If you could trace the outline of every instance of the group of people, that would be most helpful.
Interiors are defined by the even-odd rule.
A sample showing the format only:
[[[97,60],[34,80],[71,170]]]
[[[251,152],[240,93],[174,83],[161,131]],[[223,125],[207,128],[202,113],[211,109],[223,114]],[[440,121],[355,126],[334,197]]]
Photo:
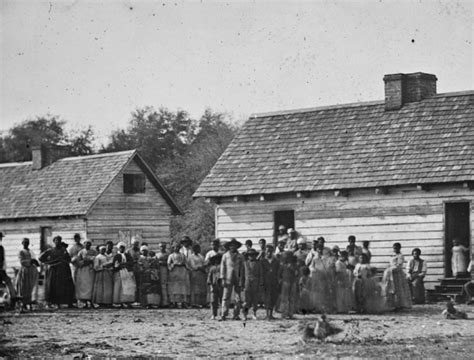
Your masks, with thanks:
[[[29,239],[23,239],[23,248],[19,253],[21,268],[17,275],[15,291],[26,309],[33,302],[40,263],[45,269],[45,300],[51,306],[109,307],[113,306],[130,307],[134,304],[146,307],[203,307],[210,304],[213,319],[227,320],[233,303],[232,319],[240,319],[241,311],[244,318],[256,318],[259,306],[265,307],[266,319],[273,319],[275,310],[280,312],[283,318],[292,318],[295,313],[347,313],[351,311],[370,313],[377,313],[400,308],[410,308],[413,303],[425,303],[425,293],[423,281],[427,271],[427,262],[420,258],[421,252],[417,247],[412,252],[412,259],[405,263],[400,243],[393,244],[393,255],[381,278],[371,263],[371,254],[368,242],[364,242],[362,247],[357,245],[355,236],[348,236],[348,246],[342,251],[337,245],[329,249],[323,237],[314,240],[311,249],[306,248],[306,241],[293,229],[280,228],[275,247],[263,239],[259,240],[259,250],[254,249],[251,239],[246,241],[244,252],[238,250],[243,244],[235,239],[223,243],[218,238],[212,242],[212,248],[203,257],[199,243],[195,245],[187,235],[168,252],[164,242],[156,252],[150,250],[147,243],[133,240],[130,249],[122,242],[115,244],[111,241],[93,248],[91,240],[81,241],[80,235],[76,233],[72,247],[65,244],[60,236],[53,238],[54,245],[42,253],[37,259],[29,247]]]

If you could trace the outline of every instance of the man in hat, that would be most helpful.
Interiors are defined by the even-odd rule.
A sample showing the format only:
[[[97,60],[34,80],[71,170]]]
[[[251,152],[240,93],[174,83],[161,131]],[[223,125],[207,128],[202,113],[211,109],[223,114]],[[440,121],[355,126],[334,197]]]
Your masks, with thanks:
[[[243,286],[244,274],[244,265],[243,256],[236,251],[242,244],[233,237],[230,242],[227,243],[229,250],[223,255],[220,268],[220,276],[222,280],[223,289],[222,314],[221,320],[225,320],[228,315],[230,298],[233,290],[235,297],[235,301],[233,319],[238,320],[241,318],[239,317],[241,306],[241,290]]]
[[[247,317],[250,306],[253,311],[252,319],[256,320],[256,313],[260,296],[260,290],[263,286],[263,272],[261,262],[257,260],[257,251],[251,247],[247,252],[247,259],[244,266],[245,270],[244,274],[245,278],[244,284],[244,320],[247,320]]]
[[[6,282],[5,283],[8,288],[10,293],[10,297],[12,301],[13,306],[16,299],[16,292],[9,277],[6,272],[6,268],[5,253],[2,243],[4,235],[3,232],[0,232],[0,281]]]
[[[288,236],[289,236],[284,248],[286,250],[284,251],[289,251],[294,252],[297,248],[297,246],[298,234],[296,230],[292,228],[288,229]]]

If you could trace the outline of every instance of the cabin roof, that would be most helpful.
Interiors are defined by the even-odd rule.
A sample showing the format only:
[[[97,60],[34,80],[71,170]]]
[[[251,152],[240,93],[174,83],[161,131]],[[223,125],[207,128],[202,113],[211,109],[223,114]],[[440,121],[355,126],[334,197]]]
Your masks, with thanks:
[[[11,219],[50,217],[85,216],[109,185],[131,161],[136,160],[149,179],[171,207],[174,213],[179,214],[181,210],[143,160],[135,150],[85,156],[69,157],[58,160],[38,170],[33,170],[32,162],[10,163],[0,164],[0,219],[4,220]]]
[[[474,91],[462,92],[439,94],[427,99],[405,104],[398,110],[385,111],[384,101],[350,104],[252,115],[220,158],[194,194],[195,197],[216,197],[377,187],[416,184],[474,181]]]

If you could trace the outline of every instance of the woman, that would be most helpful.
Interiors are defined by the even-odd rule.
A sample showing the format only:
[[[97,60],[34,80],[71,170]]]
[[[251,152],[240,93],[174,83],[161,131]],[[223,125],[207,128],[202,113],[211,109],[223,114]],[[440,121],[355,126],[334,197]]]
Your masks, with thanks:
[[[59,309],[61,304],[67,304],[70,308],[74,307],[72,306],[74,295],[74,286],[69,265],[71,258],[64,245],[61,236],[55,236],[53,239],[54,247],[46,250],[40,255],[39,260],[49,266],[46,272],[45,291],[45,300],[50,304],[56,304]]]
[[[387,305],[388,307],[397,309],[406,308],[411,308],[412,304],[410,291],[406,275],[403,269],[404,262],[404,258],[401,252],[401,243],[394,243],[393,248],[394,254],[391,258],[389,266],[385,271],[383,277],[383,281],[386,287]]]
[[[159,268],[159,275],[161,287],[161,306],[165,307],[169,305],[168,286],[168,267],[167,262],[169,255],[166,249],[166,243],[160,243],[160,249],[156,255],[156,258],[158,262]]]
[[[317,244],[317,254],[313,257],[309,265],[310,273],[310,302],[312,309],[317,312],[324,313],[333,312],[335,305],[335,271],[334,262],[330,255],[330,251],[326,253],[323,244]]]
[[[123,307],[124,306],[131,307],[131,303],[135,301],[136,284],[133,272],[133,260],[129,254],[125,252],[126,245],[122,242],[117,243],[118,253],[114,256],[113,261],[114,282],[113,291],[113,303],[118,304]]]
[[[452,256],[452,272],[453,276],[460,277],[467,274],[466,273],[468,265],[468,257],[469,249],[461,244],[458,239],[453,239]]]
[[[91,302],[95,276],[94,265],[94,259],[97,254],[96,250],[92,248],[92,244],[91,240],[85,240],[83,249],[77,254],[76,268],[76,288],[75,295],[79,307],[81,302],[84,302],[86,308],[91,308],[92,304]]]
[[[138,266],[140,277],[140,282],[141,286],[140,290],[139,299],[141,305],[149,308],[160,305],[160,295],[161,289],[159,275],[159,266],[155,257],[150,256],[148,246],[142,245],[140,249],[141,254],[138,262]]]
[[[16,280],[17,295],[22,301],[22,307],[26,310],[29,306],[31,310],[31,303],[35,300],[34,292],[36,288],[38,277],[38,272],[37,267],[39,264],[35,257],[34,253],[29,248],[30,241],[27,237],[22,240],[23,249],[19,253],[19,259],[21,267]]]
[[[95,277],[93,290],[92,295],[92,303],[101,306],[111,306],[113,298],[113,278],[112,267],[113,265],[111,257],[106,255],[107,250],[106,246],[100,246],[99,249],[100,253],[96,256],[93,262],[93,266],[95,273]]]
[[[340,252],[340,258],[336,261],[335,266],[336,292],[335,296],[336,298],[336,309],[338,313],[348,313],[353,307],[352,284],[352,271],[348,269],[348,252],[344,250]]]
[[[412,251],[413,258],[408,262],[407,269],[409,285],[412,296],[413,303],[418,304],[424,304],[425,298],[424,278],[426,274],[427,270],[427,262],[420,258],[421,252],[420,248],[414,248]]]
[[[368,257],[365,253],[360,256],[360,261],[355,266],[353,274],[354,278],[354,297],[356,310],[361,313],[369,313],[376,314],[385,311],[386,309],[382,292],[382,288],[373,275],[374,269],[370,266]]]
[[[189,266],[191,270],[190,274],[191,292],[191,298],[190,296],[191,305],[198,307],[202,307],[206,305],[207,299],[206,273],[205,268],[205,263],[204,258],[201,254],[201,248],[199,244],[197,244],[192,247],[193,252],[188,259]]]
[[[190,300],[190,283],[187,260],[184,254],[180,252],[180,246],[176,245],[172,254],[168,258],[169,280],[168,284],[169,298],[170,303],[180,308],[183,304],[186,305]]]

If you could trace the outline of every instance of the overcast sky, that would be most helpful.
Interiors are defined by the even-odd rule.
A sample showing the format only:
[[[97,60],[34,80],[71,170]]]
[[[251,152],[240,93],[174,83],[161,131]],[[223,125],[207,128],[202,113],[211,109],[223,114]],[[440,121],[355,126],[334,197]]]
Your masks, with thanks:
[[[251,2],[71,1],[36,1],[0,0],[0,72],[1,78],[0,109],[0,132],[27,118],[48,113],[59,115],[75,126],[93,124],[101,138],[117,127],[125,127],[134,108],[149,105],[188,110],[197,119],[206,107],[228,112],[238,119],[260,112],[383,99],[383,74],[424,71],[438,76],[438,93],[474,89],[473,64],[473,1],[419,1],[401,2],[383,1],[265,2]]]

